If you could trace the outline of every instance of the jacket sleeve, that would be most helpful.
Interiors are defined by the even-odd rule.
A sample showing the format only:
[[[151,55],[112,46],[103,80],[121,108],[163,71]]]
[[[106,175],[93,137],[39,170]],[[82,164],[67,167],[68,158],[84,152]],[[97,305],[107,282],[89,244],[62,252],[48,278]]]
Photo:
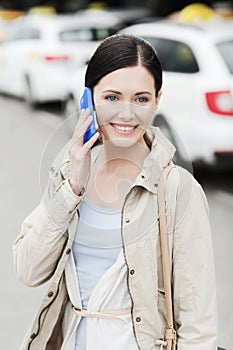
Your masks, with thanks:
[[[209,209],[205,195],[201,187],[197,182],[190,174],[183,170],[180,173],[180,179],[178,189],[176,213],[176,221],[174,234],[173,259],[173,285],[174,307],[174,315],[178,339],[177,350],[198,350],[202,349],[209,350],[216,350],[217,328],[217,309],[214,260],[213,253],[211,232],[209,220]]]
[[[68,226],[75,212],[81,201],[82,196],[76,196],[70,187],[68,179],[59,181],[59,184],[54,182],[54,177],[50,174],[50,178],[42,199],[40,203],[22,223],[21,231],[13,245],[13,253],[15,270],[18,277],[23,283],[29,286],[37,286],[43,283],[49,279],[53,273],[66,241],[68,237]]]

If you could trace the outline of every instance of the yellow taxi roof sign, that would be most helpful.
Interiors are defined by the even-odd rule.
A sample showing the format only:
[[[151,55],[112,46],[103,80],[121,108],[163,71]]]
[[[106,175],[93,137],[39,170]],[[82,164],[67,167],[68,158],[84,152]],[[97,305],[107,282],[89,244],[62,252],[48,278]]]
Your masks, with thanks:
[[[209,20],[213,19],[215,17],[215,13],[212,8],[211,8],[205,4],[201,3],[194,3],[187,6],[180,11],[178,17],[179,22],[182,23],[186,24],[194,22]]]
[[[12,10],[0,10],[0,18],[4,20],[12,20],[22,16],[26,14],[22,11]]]
[[[93,2],[88,5],[88,9],[100,10],[104,10],[108,9],[108,4],[106,2],[102,1],[97,1]]]
[[[32,7],[28,12],[30,14],[37,14],[46,15],[57,14],[56,9],[54,7],[50,6],[34,6],[36,7]]]

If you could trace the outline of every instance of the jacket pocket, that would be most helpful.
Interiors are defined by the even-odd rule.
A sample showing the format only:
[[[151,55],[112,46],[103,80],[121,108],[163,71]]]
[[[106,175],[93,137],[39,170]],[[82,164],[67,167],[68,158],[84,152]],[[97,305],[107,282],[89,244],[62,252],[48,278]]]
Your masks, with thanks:
[[[166,308],[165,297],[165,293],[164,289],[160,288],[158,290],[158,297],[157,299],[158,309],[162,322],[164,325],[165,327],[166,323]]]

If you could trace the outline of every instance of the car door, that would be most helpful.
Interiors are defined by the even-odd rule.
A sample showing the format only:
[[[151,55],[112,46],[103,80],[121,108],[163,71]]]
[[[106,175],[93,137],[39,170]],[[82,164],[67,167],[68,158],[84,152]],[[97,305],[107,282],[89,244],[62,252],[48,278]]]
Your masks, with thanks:
[[[162,86],[163,93],[160,104],[159,110],[167,116],[172,123],[176,124],[180,122],[183,125],[190,123],[189,116],[189,111],[195,110],[195,97],[198,93],[199,67],[196,58],[192,49],[189,45],[182,41],[158,37],[151,37],[145,37],[155,48],[160,59],[164,71],[163,80],[163,88]]]
[[[36,42],[40,38],[40,33],[38,29],[31,26],[22,26],[14,30],[16,31],[5,41],[0,50],[0,87],[2,91],[18,96],[22,97],[24,94],[25,85],[24,87],[24,73],[26,68],[30,62],[30,53]]]

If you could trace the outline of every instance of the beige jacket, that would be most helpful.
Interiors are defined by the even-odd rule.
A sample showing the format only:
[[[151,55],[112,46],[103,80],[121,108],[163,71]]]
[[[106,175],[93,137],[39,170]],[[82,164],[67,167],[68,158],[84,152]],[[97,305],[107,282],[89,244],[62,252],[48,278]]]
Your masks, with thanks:
[[[166,206],[170,255],[172,263],[172,275],[175,323],[178,335],[177,350],[216,350],[217,326],[215,276],[211,234],[208,215],[208,205],[201,187],[186,170],[176,166],[168,175]],[[62,341],[61,324],[68,297],[64,277],[64,270],[70,253],[79,215],[79,208],[85,193],[77,197],[72,191],[67,180],[69,173],[68,144],[56,158],[50,170],[50,176],[47,188],[40,204],[23,222],[21,232],[14,244],[14,260],[16,272],[20,280],[28,286],[37,286],[50,279],[49,289],[21,347],[21,350],[57,350],[61,348]],[[147,131],[152,143],[151,152],[145,160],[143,168],[126,196],[122,210],[122,237],[123,249],[128,272],[127,284],[132,301],[132,315],[134,334],[140,350],[159,350],[163,341],[166,318],[158,224],[157,192],[159,179],[163,168],[169,163],[174,153],[174,148],[157,128],[151,127]],[[93,159],[101,147],[96,146],[92,151]]]

